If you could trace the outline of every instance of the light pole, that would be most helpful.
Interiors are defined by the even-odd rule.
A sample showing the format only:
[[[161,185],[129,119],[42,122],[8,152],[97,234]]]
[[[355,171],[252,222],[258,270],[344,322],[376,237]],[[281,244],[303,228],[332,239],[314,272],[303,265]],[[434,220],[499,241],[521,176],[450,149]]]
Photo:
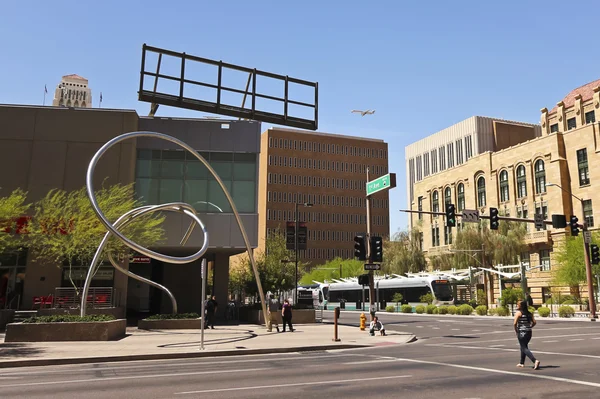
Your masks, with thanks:
[[[294,306],[296,306],[298,298],[297,292],[298,280],[298,261],[299,263],[298,254],[298,232],[299,222],[298,211],[299,205],[306,207],[311,207],[314,205],[311,203],[295,203],[295,211],[294,215],[295,229],[294,239],[295,261],[295,279]]]
[[[592,269],[590,260],[589,249],[589,243],[587,243],[584,236],[584,255],[585,259],[586,275],[588,286],[588,295],[590,307],[590,317],[593,321],[597,318],[596,311],[596,305],[594,296],[593,283]],[[585,233],[588,229],[587,223],[585,219],[584,200],[576,196],[559,185],[554,183],[546,183],[546,187],[555,186],[567,193],[577,200],[581,202],[582,220],[582,229]]]

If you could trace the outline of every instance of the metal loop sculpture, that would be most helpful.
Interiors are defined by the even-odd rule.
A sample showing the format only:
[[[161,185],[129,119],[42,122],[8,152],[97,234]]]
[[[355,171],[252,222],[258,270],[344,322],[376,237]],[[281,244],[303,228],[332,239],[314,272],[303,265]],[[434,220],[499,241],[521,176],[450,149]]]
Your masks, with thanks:
[[[255,276],[261,302],[265,325],[267,325],[267,313],[261,281],[248,237],[234,202],[223,182],[208,162],[194,149],[182,141],[166,134],[144,131],[123,134],[110,140],[99,149],[89,163],[86,178],[87,193],[95,213],[103,224],[108,230],[96,252],[88,271],[81,299],[81,315],[84,316],[86,311],[87,295],[91,281],[99,266],[103,250],[111,235],[115,236],[131,249],[149,257],[163,262],[179,264],[189,263],[200,259],[208,249],[208,232],[192,206],[185,203],[173,203],[143,206],[132,210],[123,215],[113,224],[108,220],[100,208],[94,193],[93,180],[94,171],[98,162],[108,149],[118,143],[131,138],[146,137],[162,139],[180,146],[201,161],[218,183],[228,200],[241,232]],[[204,234],[204,241],[202,247],[195,253],[189,256],[175,257],[155,252],[136,243],[124,236],[119,229],[141,216],[155,211],[166,211],[183,213],[193,219],[181,241],[181,245],[185,244],[191,235],[196,224],[200,225]],[[137,275],[121,267],[114,258],[113,254],[109,252],[108,257],[110,262],[116,269],[131,277],[160,289],[167,293],[172,302],[173,312],[177,313],[177,306],[175,298],[167,288],[153,281]]]

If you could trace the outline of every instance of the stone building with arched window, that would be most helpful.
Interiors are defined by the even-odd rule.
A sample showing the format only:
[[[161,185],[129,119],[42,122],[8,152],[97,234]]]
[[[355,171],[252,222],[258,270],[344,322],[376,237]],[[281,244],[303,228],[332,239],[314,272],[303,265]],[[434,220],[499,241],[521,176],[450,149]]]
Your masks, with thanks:
[[[71,74],[62,77],[61,81],[57,86],[54,93],[53,106],[81,108],[92,108],[92,95],[91,90],[88,85],[88,80],[76,74]]]

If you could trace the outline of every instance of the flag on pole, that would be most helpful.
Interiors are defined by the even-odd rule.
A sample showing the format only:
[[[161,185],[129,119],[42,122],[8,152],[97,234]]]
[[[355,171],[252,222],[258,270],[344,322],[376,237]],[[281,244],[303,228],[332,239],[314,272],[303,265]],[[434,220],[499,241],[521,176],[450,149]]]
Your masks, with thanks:
[[[48,93],[47,87],[45,84],[45,93]]]
[[[99,105],[101,108],[102,99],[103,99],[102,95],[102,91],[100,94],[100,101]]]

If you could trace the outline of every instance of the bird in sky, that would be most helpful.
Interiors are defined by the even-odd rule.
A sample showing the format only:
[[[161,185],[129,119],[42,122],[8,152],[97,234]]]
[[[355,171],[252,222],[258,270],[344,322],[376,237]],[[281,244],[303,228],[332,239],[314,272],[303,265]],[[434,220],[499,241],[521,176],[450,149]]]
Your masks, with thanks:
[[[375,113],[375,110],[368,110],[364,111],[358,110],[353,110],[350,112],[355,113],[359,113],[364,117],[366,115],[371,115]]]

